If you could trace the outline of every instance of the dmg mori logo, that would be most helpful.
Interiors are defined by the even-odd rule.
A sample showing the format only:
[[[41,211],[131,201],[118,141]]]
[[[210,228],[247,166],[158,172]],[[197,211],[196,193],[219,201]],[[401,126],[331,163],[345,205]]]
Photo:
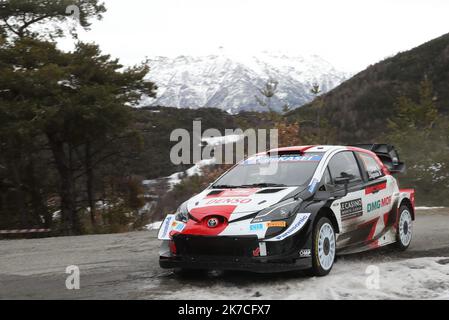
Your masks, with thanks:
[[[218,226],[219,222],[220,221],[216,218],[210,218],[207,222],[208,227],[210,228],[214,228]]]

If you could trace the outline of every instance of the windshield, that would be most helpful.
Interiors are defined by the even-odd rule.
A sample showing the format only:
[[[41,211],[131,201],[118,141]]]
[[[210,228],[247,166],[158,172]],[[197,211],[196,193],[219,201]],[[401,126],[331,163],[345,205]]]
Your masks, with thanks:
[[[265,155],[252,157],[244,161],[232,169],[214,183],[213,187],[218,188],[249,187],[292,186],[298,186],[307,185],[310,181],[322,157],[323,153],[306,153],[303,155],[293,155],[269,156]]]

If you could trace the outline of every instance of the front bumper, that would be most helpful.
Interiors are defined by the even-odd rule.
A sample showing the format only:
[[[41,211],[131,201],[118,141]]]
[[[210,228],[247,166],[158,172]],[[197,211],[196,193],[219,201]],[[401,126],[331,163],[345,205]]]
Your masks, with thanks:
[[[289,262],[277,262],[261,261],[255,258],[251,260],[242,260],[238,258],[226,260],[215,259],[210,257],[194,257],[172,258],[167,258],[161,257],[159,263],[161,268],[169,269],[176,268],[192,269],[215,270],[224,270],[247,271],[259,273],[270,273],[283,272],[297,270],[305,270],[310,268],[312,261],[310,257],[306,258],[302,258]]]
[[[260,240],[255,236],[241,236],[237,237],[229,236],[210,236],[188,235],[179,234],[174,236],[172,242],[164,241],[161,249],[159,262],[162,268],[180,268],[193,269],[249,271],[261,273],[282,272],[294,270],[300,270],[309,269],[312,265],[312,261],[310,256],[303,256],[299,253],[305,249],[311,251],[311,232],[310,228],[305,228],[296,234],[281,241],[264,242],[264,251],[260,250]]]

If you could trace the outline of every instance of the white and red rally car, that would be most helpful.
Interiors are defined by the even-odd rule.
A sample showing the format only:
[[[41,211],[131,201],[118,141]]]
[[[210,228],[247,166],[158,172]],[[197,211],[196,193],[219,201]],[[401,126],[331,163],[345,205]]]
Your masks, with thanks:
[[[397,180],[391,174],[404,171],[405,165],[401,163],[394,147],[382,144],[352,146],[303,146],[282,148],[255,155],[237,164],[201,193],[182,204],[175,214],[168,215],[161,225],[158,236],[163,242],[160,253],[160,264],[161,268],[220,270],[245,270],[257,272],[272,272],[305,269],[318,276],[327,275],[333,266],[336,254],[345,254],[368,250],[395,243],[399,249],[405,250],[411,242],[414,213],[414,189],[399,189]]]

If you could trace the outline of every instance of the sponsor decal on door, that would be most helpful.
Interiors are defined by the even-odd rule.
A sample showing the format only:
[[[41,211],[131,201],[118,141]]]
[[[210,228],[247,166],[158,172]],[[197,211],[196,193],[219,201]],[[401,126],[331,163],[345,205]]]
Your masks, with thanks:
[[[362,199],[360,198],[358,199],[352,200],[340,203],[341,214],[341,218],[342,220],[346,220],[357,217],[362,216],[363,212],[363,208]]]
[[[375,201],[367,204],[367,211],[368,213],[379,209],[384,207],[390,205],[392,201],[392,196],[387,196],[380,200]]]

